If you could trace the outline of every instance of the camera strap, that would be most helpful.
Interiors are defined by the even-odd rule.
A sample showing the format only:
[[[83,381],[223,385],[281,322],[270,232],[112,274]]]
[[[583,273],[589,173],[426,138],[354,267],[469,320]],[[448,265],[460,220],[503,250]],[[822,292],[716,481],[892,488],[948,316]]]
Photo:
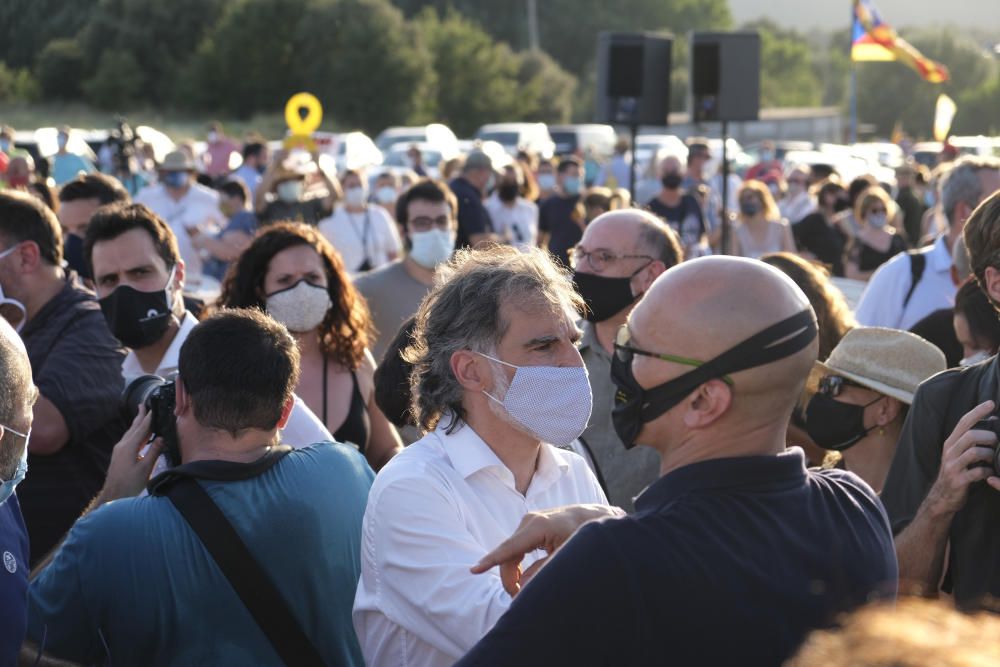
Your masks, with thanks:
[[[158,490],[159,494],[167,497],[198,536],[258,625],[286,665],[321,666],[325,664],[317,649],[298,623],[290,607],[267,573],[260,565],[224,514],[197,480],[192,476],[179,475]]]

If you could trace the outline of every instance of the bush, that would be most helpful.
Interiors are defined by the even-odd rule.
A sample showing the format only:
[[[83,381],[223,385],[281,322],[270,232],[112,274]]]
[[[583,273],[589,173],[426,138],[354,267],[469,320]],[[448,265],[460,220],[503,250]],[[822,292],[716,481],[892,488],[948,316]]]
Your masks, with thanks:
[[[48,43],[38,57],[35,70],[42,93],[46,99],[72,100],[78,98],[81,92],[81,84],[85,70],[84,54],[78,42],[74,39],[57,39]]]
[[[35,102],[40,98],[39,85],[27,69],[10,69],[4,63],[0,62],[0,102],[8,103],[13,102]]]
[[[142,68],[130,52],[106,50],[101,56],[95,74],[84,83],[85,94],[90,102],[99,108],[109,110],[120,110],[140,101],[143,92],[144,78]]]

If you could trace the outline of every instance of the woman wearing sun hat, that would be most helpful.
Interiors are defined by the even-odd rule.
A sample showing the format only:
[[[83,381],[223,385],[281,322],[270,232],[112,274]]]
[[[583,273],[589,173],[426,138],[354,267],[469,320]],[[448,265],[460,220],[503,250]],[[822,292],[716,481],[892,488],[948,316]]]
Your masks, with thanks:
[[[813,379],[818,385],[806,408],[806,431],[819,446],[842,453],[845,467],[865,480],[876,492],[880,492],[893,457],[900,431],[918,385],[926,379],[946,368],[945,356],[936,346],[911,333],[887,328],[857,327],[846,334],[825,362],[815,362]]]

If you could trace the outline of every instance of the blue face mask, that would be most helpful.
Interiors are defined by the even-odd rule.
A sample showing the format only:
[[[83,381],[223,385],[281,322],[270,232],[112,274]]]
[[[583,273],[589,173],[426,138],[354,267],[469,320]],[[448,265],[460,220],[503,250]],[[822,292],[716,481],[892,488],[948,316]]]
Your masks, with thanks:
[[[579,177],[566,177],[563,181],[563,189],[566,194],[572,196],[579,195],[581,186]]]
[[[177,189],[183,188],[188,183],[189,179],[188,173],[181,171],[170,171],[163,174],[160,181],[167,187]]]
[[[7,426],[1,425],[6,430],[18,436],[24,438],[25,442],[22,457],[12,479],[0,482],[0,507],[6,502],[14,492],[19,483],[24,480],[27,471],[28,445],[30,438],[30,428],[27,434],[21,433]]]

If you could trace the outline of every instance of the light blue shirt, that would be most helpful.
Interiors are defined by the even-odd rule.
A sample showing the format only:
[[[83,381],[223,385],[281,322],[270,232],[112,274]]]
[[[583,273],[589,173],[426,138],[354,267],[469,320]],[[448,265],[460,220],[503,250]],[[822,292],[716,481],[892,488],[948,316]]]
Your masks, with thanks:
[[[29,585],[28,636],[53,655],[78,662],[123,665],[283,665],[279,657],[204,546],[167,497],[154,495],[111,502],[76,522],[52,563]],[[364,665],[352,625],[351,609],[360,572],[361,521],[374,475],[360,453],[345,445],[324,443],[290,452],[268,468],[249,477],[222,481],[202,477],[199,481],[230,522],[286,600],[302,628],[328,664]],[[254,465],[214,461],[189,464],[215,466],[236,472]]]
[[[87,159],[75,154],[69,153],[64,154],[56,154],[53,158],[52,176],[55,181],[56,185],[60,186],[74,179],[80,172],[91,173],[95,171],[94,165]]]

